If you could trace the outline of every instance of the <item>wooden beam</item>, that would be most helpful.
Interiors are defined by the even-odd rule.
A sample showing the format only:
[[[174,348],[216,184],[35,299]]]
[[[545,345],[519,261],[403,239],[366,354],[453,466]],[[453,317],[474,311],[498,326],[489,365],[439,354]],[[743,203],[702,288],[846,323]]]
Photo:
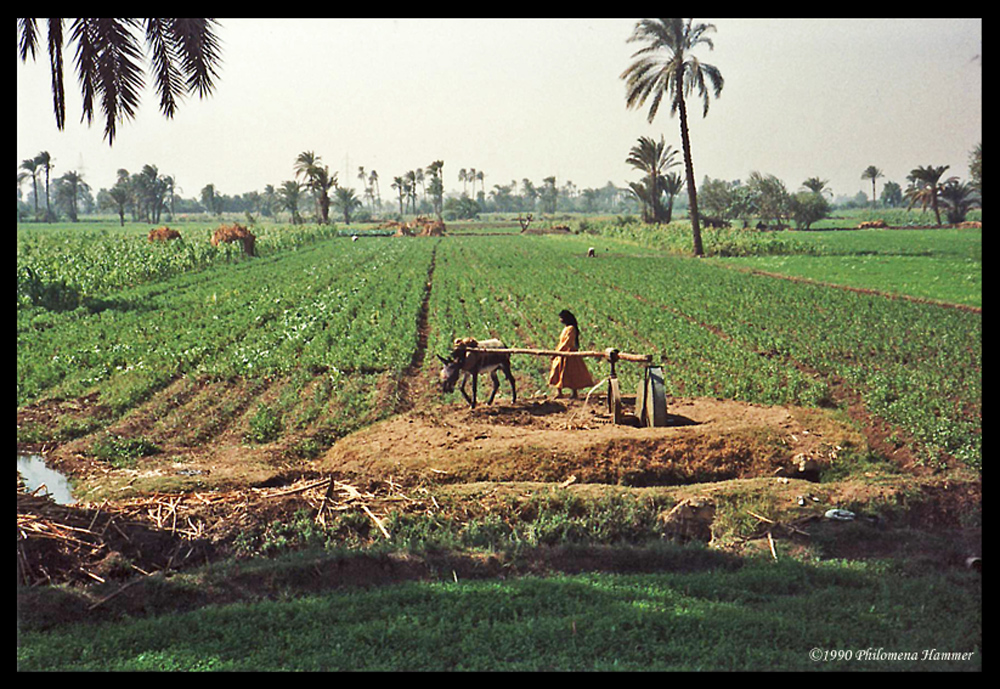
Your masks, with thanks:
[[[478,347],[480,348],[467,348],[466,351],[488,353],[527,354],[541,356],[586,357],[611,359],[612,350],[596,351],[568,351],[522,348],[498,348],[494,349]],[[642,363],[651,363],[653,356],[649,354],[637,354],[618,352],[617,359],[627,361]]]

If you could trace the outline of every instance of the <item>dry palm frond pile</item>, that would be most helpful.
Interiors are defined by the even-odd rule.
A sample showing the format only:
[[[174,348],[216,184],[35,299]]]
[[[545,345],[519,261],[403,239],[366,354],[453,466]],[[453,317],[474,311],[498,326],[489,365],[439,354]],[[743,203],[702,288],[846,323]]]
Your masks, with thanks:
[[[148,237],[148,241],[152,242],[157,241],[165,241],[182,238],[179,232],[168,227],[161,227],[150,230]]]
[[[246,256],[255,256],[255,243],[256,237],[243,226],[235,223],[233,224],[225,224],[216,229],[212,236],[210,241],[213,246],[217,246],[221,243],[241,242]]]

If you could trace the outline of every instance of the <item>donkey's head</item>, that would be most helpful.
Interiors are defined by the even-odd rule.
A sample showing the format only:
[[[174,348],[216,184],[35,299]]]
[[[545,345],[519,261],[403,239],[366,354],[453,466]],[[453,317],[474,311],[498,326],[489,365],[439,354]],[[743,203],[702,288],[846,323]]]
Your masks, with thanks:
[[[442,392],[447,393],[453,392],[462,370],[464,362],[464,356],[453,354],[448,358],[437,355],[443,366],[439,373],[439,378]]]

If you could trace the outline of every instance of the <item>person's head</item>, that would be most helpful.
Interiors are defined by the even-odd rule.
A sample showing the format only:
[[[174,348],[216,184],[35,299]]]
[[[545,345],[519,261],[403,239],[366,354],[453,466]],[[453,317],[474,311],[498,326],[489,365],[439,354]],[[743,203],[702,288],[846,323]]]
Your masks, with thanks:
[[[570,311],[566,310],[562,310],[559,314],[559,318],[562,323],[566,326],[570,326],[579,327],[577,321],[575,317]]]

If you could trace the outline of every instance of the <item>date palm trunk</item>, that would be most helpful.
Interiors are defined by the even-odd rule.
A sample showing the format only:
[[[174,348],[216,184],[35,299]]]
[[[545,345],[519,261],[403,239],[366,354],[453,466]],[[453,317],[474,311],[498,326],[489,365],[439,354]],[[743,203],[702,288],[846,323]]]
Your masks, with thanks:
[[[677,98],[678,105],[681,134],[689,201],[689,213],[691,218],[693,237],[693,250],[695,256],[700,257],[704,255],[697,202],[697,197],[690,141],[687,122],[687,112],[683,96]],[[682,85],[678,85],[678,94],[683,93]]]

